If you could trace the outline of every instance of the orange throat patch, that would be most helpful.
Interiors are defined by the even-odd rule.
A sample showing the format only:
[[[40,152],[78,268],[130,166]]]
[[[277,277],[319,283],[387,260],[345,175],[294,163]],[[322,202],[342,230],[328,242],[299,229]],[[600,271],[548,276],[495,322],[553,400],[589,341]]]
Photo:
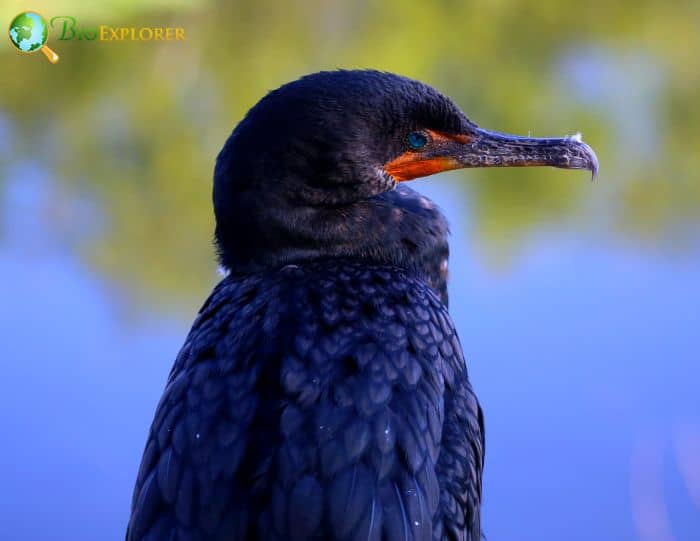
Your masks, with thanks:
[[[384,170],[396,180],[401,182],[459,168],[461,164],[451,157],[444,157],[426,158],[415,152],[407,152],[388,163],[384,166]]]
[[[471,140],[469,136],[461,134],[447,134],[431,130],[427,130],[431,137],[431,149],[429,153],[413,150],[407,151],[391,161],[384,165],[384,170],[398,182],[406,181],[450,170],[461,168],[462,166],[456,158],[448,154],[440,156],[435,154],[441,147],[446,148],[452,147],[456,144],[468,144]]]

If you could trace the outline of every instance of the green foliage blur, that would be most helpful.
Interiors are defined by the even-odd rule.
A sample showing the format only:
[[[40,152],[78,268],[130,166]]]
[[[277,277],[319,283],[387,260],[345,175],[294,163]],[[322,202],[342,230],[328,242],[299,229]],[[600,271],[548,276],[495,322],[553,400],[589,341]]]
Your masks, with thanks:
[[[460,185],[471,234],[487,265],[507,269],[530,238],[545,231],[569,231],[591,243],[618,243],[651,257],[680,257],[697,247],[700,206],[700,98],[700,2],[688,0],[480,1],[443,0],[438,2],[305,0],[137,2],[133,0],[26,2],[10,0],[0,8],[5,21],[30,6],[46,16],[71,15],[83,26],[184,26],[185,42],[119,42],[59,41],[51,34],[49,44],[62,58],[51,66],[41,54],[21,55],[8,43],[0,49],[3,79],[0,89],[0,111],[12,129],[11,151],[0,157],[0,184],[13,164],[36,161],[56,175],[56,206],[73,197],[90,199],[101,216],[94,232],[79,236],[73,248],[92,266],[138,294],[148,291],[160,298],[200,299],[209,289],[216,264],[212,243],[211,177],[215,155],[232,128],[265,92],[301,75],[322,69],[370,67],[395,72],[426,81],[453,98],[477,124],[496,130],[537,136],[570,134],[579,131],[600,156],[600,180],[592,185],[585,173],[545,169],[464,171],[451,176]],[[54,219],[71,220],[59,207]]]

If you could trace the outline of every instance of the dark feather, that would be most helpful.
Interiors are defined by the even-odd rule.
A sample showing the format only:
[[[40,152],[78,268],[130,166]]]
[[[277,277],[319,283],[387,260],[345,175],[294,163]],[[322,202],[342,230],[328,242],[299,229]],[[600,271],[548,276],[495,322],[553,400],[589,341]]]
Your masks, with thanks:
[[[326,261],[242,277],[231,276],[218,285],[194,325],[177,360],[156,415],[137,483],[128,541],[142,541],[154,535],[201,535],[203,539],[345,539],[432,539],[435,531],[449,538],[478,540],[480,530],[478,513],[483,448],[480,411],[469,384],[453,326],[441,301],[425,283],[391,266],[370,267],[347,261]],[[373,312],[371,316],[357,319],[351,309],[357,290],[371,286],[376,302],[403,309],[407,320],[399,323],[398,310]],[[263,321],[242,334],[239,329],[246,325],[244,303],[255,305]],[[387,342],[385,329],[400,325],[406,341]],[[222,340],[231,347],[222,355],[215,353]],[[308,336],[311,344],[299,346],[302,336]],[[327,347],[328,337],[337,337],[334,347]],[[317,295],[320,282],[329,296]],[[273,328],[263,324],[270,318],[277,322]]]

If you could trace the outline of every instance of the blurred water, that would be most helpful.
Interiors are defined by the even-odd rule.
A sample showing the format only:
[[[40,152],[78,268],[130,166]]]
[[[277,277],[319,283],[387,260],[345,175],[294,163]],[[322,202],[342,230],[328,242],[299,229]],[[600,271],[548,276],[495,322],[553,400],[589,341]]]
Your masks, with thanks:
[[[498,275],[484,269],[465,238],[465,216],[452,174],[417,182],[418,188],[440,204],[452,223],[451,306],[468,359],[471,376],[486,413],[487,431],[484,519],[487,538],[531,540],[692,540],[700,538],[697,492],[698,440],[693,438],[700,427],[697,396],[698,365],[698,317],[700,256],[672,262],[660,261],[599,246],[592,240],[564,235],[542,236],[514,269]],[[0,312],[0,358],[4,360],[0,420],[4,433],[0,462],[5,465],[0,505],[6,539],[87,541],[121,539],[128,515],[131,490],[149,423],[169,369],[189,327],[186,321],[164,313],[135,314],[126,308],[119,292],[51,239],[52,231],[38,219],[43,192],[31,187],[50,181],[26,178],[5,201],[22,202],[22,213],[5,212],[9,220],[0,249],[0,295],[7,309]],[[684,463],[674,448],[692,446]],[[35,225],[26,227],[27,215]]]
[[[485,532],[490,539],[592,539],[691,540],[700,538],[700,506],[690,498],[692,478],[681,479],[673,449],[684,430],[700,428],[697,386],[700,369],[698,350],[700,256],[676,261],[656,260],[599,245],[594,239],[549,234],[532,246],[514,271],[496,277],[482,270],[460,231],[460,209],[447,181],[430,189],[428,180],[420,187],[441,204],[453,223],[451,270],[451,311],[458,327],[475,387],[485,410],[487,441],[485,484]],[[639,500],[659,503],[651,508],[670,524],[668,537],[660,536],[651,524],[655,519]],[[659,463],[646,455],[658,449]],[[693,471],[700,469],[700,454],[696,454]]]

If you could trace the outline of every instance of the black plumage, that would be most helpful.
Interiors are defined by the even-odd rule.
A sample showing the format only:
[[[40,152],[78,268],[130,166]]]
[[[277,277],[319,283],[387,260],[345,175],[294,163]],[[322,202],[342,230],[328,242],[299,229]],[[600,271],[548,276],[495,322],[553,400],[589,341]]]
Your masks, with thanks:
[[[204,304],[177,358],[153,421],[135,488],[126,541],[347,540],[478,540],[481,534],[479,514],[484,448],[483,416],[469,382],[459,340],[447,310],[447,224],[433,203],[396,181],[455,166],[540,164],[545,152],[550,165],[596,169],[582,142],[566,139],[510,139],[506,154],[496,135],[479,129],[448,99],[426,85],[394,75],[370,71],[338,71],[312,75],[278,89],[259,102],[233,132],[217,160],[214,187],[217,243],[221,262],[230,271]],[[406,146],[408,134],[421,133],[411,144],[427,139],[426,149]],[[506,162],[520,151],[520,163]]]

